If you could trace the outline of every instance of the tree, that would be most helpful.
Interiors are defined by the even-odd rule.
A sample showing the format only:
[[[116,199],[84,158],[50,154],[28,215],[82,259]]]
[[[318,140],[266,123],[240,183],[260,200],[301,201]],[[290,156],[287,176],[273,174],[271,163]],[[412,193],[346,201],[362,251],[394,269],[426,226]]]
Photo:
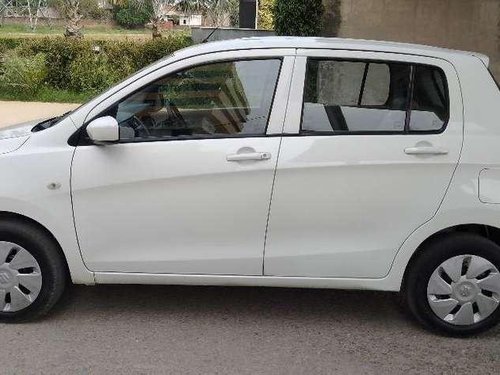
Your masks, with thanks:
[[[258,17],[258,28],[261,29],[272,30],[274,27],[274,9],[276,0],[259,0]]]
[[[55,8],[59,13],[60,15],[64,17],[66,21],[65,36],[68,37],[74,37],[79,38],[83,36],[81,21],[84,17],[96,12],[98,8],[97,0],[48,0],[47,2],[48,6]]]
[[[194,14],[200,14],[207,18],[208,21],[214,26],[222,26],[233,23],[238,19],[239,5],[239,0],[179,0],[178,5],[179,9],[184,12],[191,15]]]
[[[161,24],[165,19],[165,14],[172,10],[174,10],[177,6],[178,0],[136,0],[139,9],[147,9],[150,15],[149,20],[151,25],[152,31],[152,35],[153,39],[161,37],[161,33],[160,30]]]
[[[138,28],[142,28],[150,20],[152,13],[150,2],[143,1],[139,2],[135,0],[126,0],[114,6],[114,18],[119,25],[129,29]]]
[[[80,11],[80,0],[62,0],[62,8],[66,21],[65,36],[68,37],[81,38],[83,35],[82,30],[82,26],[80,22],[83,17],[82,13]]]
[[[276,0],[276,4],[274,10],[275,30],[278,35],[305,36],[318,36],[322,29],[322,16],[324,12],[324,8],[322,0]]]

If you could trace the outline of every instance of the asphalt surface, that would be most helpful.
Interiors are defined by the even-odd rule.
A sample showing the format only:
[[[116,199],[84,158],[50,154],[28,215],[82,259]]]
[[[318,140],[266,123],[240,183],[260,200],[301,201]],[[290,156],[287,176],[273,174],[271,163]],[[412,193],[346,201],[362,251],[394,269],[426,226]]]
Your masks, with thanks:
[[[441,337],[423,330],[404,314],[398,306],[396,293],[293,289],[157,286],[125,286],[72,287],[52,314],[41,321],[16,325],[0,325],[0,373],[5,374],[312,374],[365,374],[416,373],[449,374],[498,374],[500,366],[500,329],[496,328],[476,338],[462,339]]]

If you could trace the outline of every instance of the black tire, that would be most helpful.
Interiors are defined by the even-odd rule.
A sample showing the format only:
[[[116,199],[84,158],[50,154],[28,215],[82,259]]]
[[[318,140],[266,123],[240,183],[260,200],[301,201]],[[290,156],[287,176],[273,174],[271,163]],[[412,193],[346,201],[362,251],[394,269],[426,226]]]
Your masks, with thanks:
[[[475,234],[463,233],[450,233],[439,237],[426,244],[409,266],[406,272],[402,290],[402,299],[405,306],[409,311],[426,329],[450,336],[468,336],[478,334],[495,326],[500,321],[500,311],[499,307],[485,319],[476,323],[464,326],[455,325],[444,321],[432,311],[427,298],[427,286],[432,273],[446,260],[459,255],[476,255],[484,258],[492,263],[500,271],[500,246],[488,239]]]
[[[61,296],[65,288],[68,277],[67,266],[59,246],[52,237],[35,225],[22,220],[21,219],[0,219],[0,241],[10,242],[20,246],[29,252],[37,260],[42,276],[42,284],[40,292],[34,301],[27,307],[21,310],[14,312],[6,312],[0,311],[0,322],[11,323],[24,322],[34,320],[46,314],[54,306]]]

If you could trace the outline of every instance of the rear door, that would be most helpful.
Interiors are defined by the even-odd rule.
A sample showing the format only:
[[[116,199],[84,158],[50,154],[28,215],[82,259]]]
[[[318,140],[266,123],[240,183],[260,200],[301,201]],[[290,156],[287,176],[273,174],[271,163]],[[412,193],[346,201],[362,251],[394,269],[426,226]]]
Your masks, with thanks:
[[[438,209],[453,175],[461,151],[463,122],[461,95],[456,73],[451,63],[438,59],[371,52],[299,50],[276,175],[269,222],[265,256],[265,275],[328,277],[357,277],[380,278],[387,274],[398,248],[415,229],[432,218]]]

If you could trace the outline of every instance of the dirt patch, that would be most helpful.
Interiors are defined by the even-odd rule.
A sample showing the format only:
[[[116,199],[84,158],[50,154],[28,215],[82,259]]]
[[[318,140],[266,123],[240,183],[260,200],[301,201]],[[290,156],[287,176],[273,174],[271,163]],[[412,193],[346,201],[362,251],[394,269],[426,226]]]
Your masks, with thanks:
[[[79,104],[44,103],[34,102],[0,101],[0,127],[1,127],[32,120],[48,118],[64,114],[66,112],[78,107]]]

